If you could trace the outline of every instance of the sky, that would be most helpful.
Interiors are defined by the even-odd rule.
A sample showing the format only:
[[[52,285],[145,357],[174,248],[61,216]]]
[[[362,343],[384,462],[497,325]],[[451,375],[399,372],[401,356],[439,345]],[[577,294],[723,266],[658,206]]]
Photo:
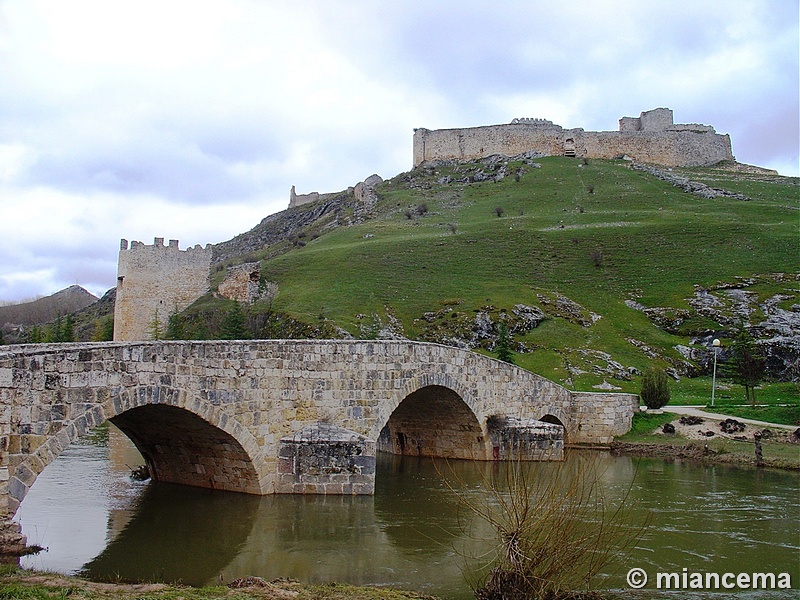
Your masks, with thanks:
[[[514,117],[543,117],[567,128],[617,131],[619,118],[659,107],[672,108],[676,123],[704,123],[730,135],[736,160],[798,176],[799,21],[797,0],[738,0],[684,0],[454,1],[420,0],[384,1],[226,0],[222,1],[0,0],[0,302],[27,300],[77,284],[99,296],[115,284],[120,238],[153,243],[153,238],[180,239],[180,248],[224,241],[257,225],[265,216],[287,208],[292,184],[299,193],[340,191],[375,173],[388,178],[411,169],[413,128],[435,129],[509,123]]]

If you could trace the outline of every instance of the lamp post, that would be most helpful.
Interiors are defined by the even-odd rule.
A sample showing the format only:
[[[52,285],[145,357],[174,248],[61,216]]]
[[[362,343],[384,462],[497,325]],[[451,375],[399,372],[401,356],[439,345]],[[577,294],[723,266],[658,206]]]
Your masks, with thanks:
[[[717,357],[718,350],[720,346],[720,340],[715,338],[712,343],[713,348],[714,352],[714,358],[712,380],[712,387],[711,406],[714,407],[715,397],[715,381],[716,377]]]

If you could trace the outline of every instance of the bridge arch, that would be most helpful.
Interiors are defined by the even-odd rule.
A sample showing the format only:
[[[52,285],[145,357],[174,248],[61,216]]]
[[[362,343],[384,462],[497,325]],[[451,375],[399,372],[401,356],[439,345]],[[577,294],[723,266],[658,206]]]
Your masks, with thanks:
[[[487,460],[488,445],[482,422],[469,401],[470,397],[466,390],[450,376],[444,373],[416,377],[405,385],[402,391],[391,405],[391,414],[375,423],[381,428],[377,436],[376,450],[394,454],[478,460]]]
[[[14,468],[10,469],[8,485],[8,513],[12,517],[40,473],[68,447],[96,427],[107,421],[114,423],[136,446],[145,459],[154,479],[202,487],[257,494],[271,493],[271,480],[257,468],[265,462],[256,440],[246,428],[207,401],[196,397],[186,402],[187,395],[165,386],[141,386],[133,388],[112,388],[108,390],[108,400],[101,405],[93,405],[50,435],[35,450],[29,447],[30,453]]]

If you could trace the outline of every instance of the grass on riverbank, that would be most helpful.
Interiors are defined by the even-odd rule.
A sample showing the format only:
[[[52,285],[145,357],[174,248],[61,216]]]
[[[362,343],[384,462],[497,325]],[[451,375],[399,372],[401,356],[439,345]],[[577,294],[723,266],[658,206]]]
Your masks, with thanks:
[[[0,600],[122,600],[440,600],[435,596],[409,591],[334,583],[311,585],[285,579],[277,580],[264,587],[251,587],[236,589],[221,586],[197,588],[160,584],[129,584],[95,583],[81,578],[24,570],[12,565],[0,565]],[[601,592],[584,592],[583,598],[594,600],[619,600],[629,595],[621,596],[614,592],[605,591]]]
[[[436,600],[436,597],[416,592],[342,584],[305,584],[285,579],[277,580],[262,587],[252,587],[233,589],[222,586],[195,588],[162,584],[119,584],[97,583],[74,577],[23,570],[11,565],[4,565],[0,571],[0,600],[61,600],[67,598],[71,600],[284,600],[292,599],[299,600]]]

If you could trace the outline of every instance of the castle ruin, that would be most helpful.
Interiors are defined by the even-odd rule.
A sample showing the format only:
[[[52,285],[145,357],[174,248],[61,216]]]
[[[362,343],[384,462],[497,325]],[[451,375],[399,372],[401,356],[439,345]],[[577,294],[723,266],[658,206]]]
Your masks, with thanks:
[[[641,112],[640,117],[624,117],[619,119],[619,131],[587,132],[582,128],[566,129],[545,119],[517,118],[509,124],[467,128],[432,130],[421,128],[415,130],[413,138],[413,162],[415,167],[427,161],[446,160],[470,161],[496,154],[514,157],[534,150],[543,155],[606,159],[628,157],[637,161],[671,167],[709,166],[725,160],[734,160],[729,134],[717,134],[712,126],[697,124],[674,124],[672,110],[667,107]]]
[[[166,247],[163,238],[155,238],[153,246],[136,241],[121,240],[118,264],[118,271],[114,317],[114,341],[145,341],[153,338],[153,326],[158,322],[164,329],[171,313],[183,310],[198,298],[208,291],[212,248],[209,243],[204,249],[199,244],[184,251],[179,250],[179,240],[170,240]]]

